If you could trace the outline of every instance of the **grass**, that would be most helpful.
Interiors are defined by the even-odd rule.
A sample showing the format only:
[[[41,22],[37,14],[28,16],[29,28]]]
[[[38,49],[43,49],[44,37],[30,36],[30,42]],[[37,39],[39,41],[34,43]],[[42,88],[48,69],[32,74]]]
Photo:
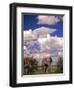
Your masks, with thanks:
[[[44,74],[52,74],[63,73],[63,66],[59,65],[52,65],[50,66],[49,66],[47,71],[46,72],[42,69],[41,65],[40,67],[39,65],[37,70],[33,70],[33,71],[31,75]],[[24,74],[25,76],[25,71]]]

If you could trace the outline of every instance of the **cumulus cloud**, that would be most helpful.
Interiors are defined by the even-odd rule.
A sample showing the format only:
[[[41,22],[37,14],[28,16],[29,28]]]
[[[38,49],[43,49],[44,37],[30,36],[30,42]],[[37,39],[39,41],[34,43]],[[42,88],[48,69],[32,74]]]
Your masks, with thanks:
[[[49,54],[57,55],[59,51],[60,52],[63,52],[63,38],[57,37],[50,37],[52,36],[48,37],[47,35],[47,38],[39,38],[38,40],[40,44],[41,48],[41,51],[51,53]]]
[[[29,51],[26,46],[23,46],[23,49],[24,57],[28,57],[30,55]]]
[[[34,30],[28,30],[24,31],[23,35],[24,33],[24,51],[25,55],[29,55],[35,52],[37,53],[41,52],[45,52],[50,54],[52,56],[62,55],[63,51],[63,38],[61,37],[54,36],[50,36],[50,32],[51,33],[55,31],[55,29],[52,29],[44,27],[39,27],[41,28],[38,28]]]
[[[36,40],[37,39],[36,35],[34,35],[32,30],[30,30],[32,29],[23,31],[24,33],[23,32],[24,36],[23,34],[24,40],[25,41]]]
[[[40,51],[40,45],[38,41],[31,41],[27,42],[24,44],[27,49],[30,53],[36,52],[36,53]]]
[[[34,34],[40,37],[46,37],[48,33],[49,34],[52,33],[56,31],[56,29],[54,29],[46,27],[42,27],[35,29],[33,32]]]
[[[55,44],[55,47],[63,47],[63,38],[59,37],[51,37],[51,43],[53,47]]]
[[[28,41],[37,40],[37,38],[42,37],[42,38],[48,36],[46,35],[54,32],[57,30],[51,28],[43,27],[39,27],[41,28],[37,28],[33,30],[29,29],[31,30],[26,30],[22,32],[24,32],[23,35],[24,41]]]
[[[47,33],[47,37],[42,38],[42,37],[37,38],[35,41],[33,39],[31,40],[26,41],[24,44],[24,49],[26,50],[27,48],[28,52],[37,52],[41,51],[44,52],[53,53],[53,54],[57,52],[58,55],[58,52],[62,52],[63,50],[63,38],[57,37],[53,37],[48,34]]]
[[[51,56],[53,60],[54,63],[57,62],[57,56],[59,55],[63,55],[63,38],[57,37],[53,37],[48,34],[47,33],[47,37],[43,38],[38,38],[38,40],[34,41],[27,41],[24,45],[24,57],[28,57],[32,56],[36,59],[38,60],[39,66],[41,64],[42,60],[44,57],[48,57]]]
[[[48,24],[49,25],[54,24],[58,22],[62,19],[62,16],[50,16],[40,15],[36,18],[38,19],[38,24]]]

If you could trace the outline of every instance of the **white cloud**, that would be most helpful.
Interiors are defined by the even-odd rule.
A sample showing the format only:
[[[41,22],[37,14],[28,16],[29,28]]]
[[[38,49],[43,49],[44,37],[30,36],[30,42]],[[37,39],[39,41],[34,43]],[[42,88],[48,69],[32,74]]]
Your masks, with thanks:
[[[24,31],[24,40],[28,46],[28,49],[25,44],[24,48],[25,52],[23,52],[29,55],[30,55],[30,51],[33,51],[34,53],[34,51],[38,53],[39,51],[48,53],[52,56],[58,55],[62,55],[63,51],[63,38],[59,37],[55,36],[57,37],[52,36],[51,37],[49,33],[51,33],[55,31],[55,29],[51,29],[44,27],[40,27],[42,28],[38,28],[32,31],[33,30]],[[45,38],[44,36],[45,34]],[[39,49],[40,47],[40,51]],[[62,54],[59,54],[60,53]]]
[[[47,25],[56,24],[54,23],[61,21],[59,20],[61,19],[56,16],[50,16],[40,15],[36,18],[38,19],[38,24],[49,24]]]
[[[53,54],[57,52],[57,53],[63,50],[63,38],[57,37],[53,37],[47,34],[47,37],[41,38],[39,38],[35,41],[27,41],[26,44],[27,44],[29,49],[31,50],[33,50],[37,52],[39,51],[37,48],[40,47],[40,51],[52,53],[53,53]],[[26,46],[24,46],[24,49],[26,49]],[[35,46],[34,47],[34,45],[35,45]],[[32,48],[33,49],[31,49],[31,48]]]
[[[24,57],[30,56],[30,54],[26,46],[23,47],[24,51],[23,49],[24,55]]]
[[[34,35],[32,30],[30,30],[32,29],[23,31],[24,33],[22,34],[24,34],[23,38],[24,36],[24,41],[28,41],[35,40],[37,39],[36,35]]]
[[[41,51],[46,52],[47,52],[54,55],[58,54],[58,52],[62,52],[63,50],[63,38],[55,37],[51,37],[51,36],[48,38],[49,37],[45,38],[39,38],[38,40],[40,44],[41,48]]]
[[[51,43],[53,47],[55,44],[56,49],[58,47],[62,48],[63,46],[63,38],[57,37],[52,37]]]
[[[49,35],[48,34],[46,39],[46,37],[44,38],[38,38],[38,40],[34,41],[28,41],[27,43],[27,47],[25,44],[24,49],[24,57],[28,57],[32,56],[38,60],[39,66],[41,64],[42,60],[42,58],[51,56],[53,60],[53,63],[56,63],[57,61],[58,56],[57,58],[58,55],[63,55],[63,38],[57,37],[53,37]],[[39,46],[40,49],[38,49]],[[31,54],[30,52],[31,50]]]
[[[33,31],[34,34],[40,37],[46,37],[48,33],[49,34],[52,33],[56,31],[56,29],[49,28],[45,27],[41,27],[36,29]]]
[[[37,38],[42,37],[40,38],[47,37],[47,35],[56,31],[56,29],[49,28],[45,27],[39,27],[41,28],[37,28],[33,30],[29,29],[31,30],[26,30],[22,31],[25,33],[23,33],[24,35],[23,34],[24,40],[24,41],[28,41],[37,40]]]

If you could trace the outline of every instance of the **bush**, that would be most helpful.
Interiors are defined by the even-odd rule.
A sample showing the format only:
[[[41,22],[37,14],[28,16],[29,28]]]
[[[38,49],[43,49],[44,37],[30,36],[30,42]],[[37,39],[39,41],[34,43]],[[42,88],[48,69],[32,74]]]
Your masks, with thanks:
[[[62,73],[63,71],[63,57],[59,57],[58,59],[57,66],[57,71],[58,73]]]
[[[26,63],[25,61],[24,68],[24,72],[26,73],[23,73],[28,75],[29,73],[30,75],[35,73],[35,72],[38,68],[38,64],[37,60],[32,58],[33,57],[31,57],[27,59],[28,61]],[[27,68],[27,73],[26,71]],[[24,60],[26,61],[26,59]]]

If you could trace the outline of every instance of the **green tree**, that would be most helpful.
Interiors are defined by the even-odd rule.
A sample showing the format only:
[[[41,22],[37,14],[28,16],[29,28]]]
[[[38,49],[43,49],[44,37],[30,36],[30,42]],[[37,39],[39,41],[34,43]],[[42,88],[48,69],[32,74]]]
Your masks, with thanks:
[[[38,68],[38,63],[36,59],[33,59],[33,57],[29,57],[27,61],[29,62],[25,63],[24,67],[25,66],[24,71],[28,76],[29,73],[31,75],[35,73],[35,72]],[[26,73],[26,69],[27,69],[27,73]]]
[[[58,73],[62,73],[63,71],[63,57],[59,56],[57,64],[57,71]]]

